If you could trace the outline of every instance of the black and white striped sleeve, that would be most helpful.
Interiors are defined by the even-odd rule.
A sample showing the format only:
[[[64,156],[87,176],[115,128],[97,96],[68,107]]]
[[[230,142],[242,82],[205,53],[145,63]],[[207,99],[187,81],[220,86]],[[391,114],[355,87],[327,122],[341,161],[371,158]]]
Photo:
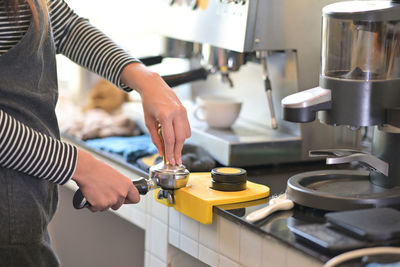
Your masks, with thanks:
[[[125,66],[134,62],[139,62],[139,60],[132,57],[99,30],[88,22],[88,20],[82,18],[75,14],[63,0],[50,0],[50,17],[52,25],[57,52],[63,54],[75,62],[91,71],[92,71],[103,77],[126,91],[131,91],[132,89],[120,82],[120,77]]]
[[[77,151],[76,147],[70,144],[60,141],[38,132],[20,122],[0,109],[0,166],[6,168],[12,169],[38,178],[62,185],[66,183],[72,176],[75,170],[77,159]]]

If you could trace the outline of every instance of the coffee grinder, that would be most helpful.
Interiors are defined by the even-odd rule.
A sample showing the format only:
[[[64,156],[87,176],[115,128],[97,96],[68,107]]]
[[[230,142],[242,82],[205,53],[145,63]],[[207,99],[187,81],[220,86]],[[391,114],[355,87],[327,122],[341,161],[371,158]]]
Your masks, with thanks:
[[[322,49],[320,81],[318,87],[290,95],[282,100],[283,114],[285,120],[303,123],[314,121],[318,113],[320,122],[334,126],[346,125],[353,129],[363,127],[376,126],[373,139],[371,154],[360,151],[333,149],[310,151],[310,156],[324,156],[327,164],[359,162],[368,168],[361,170],[323,170],[298,174],[290,178],[287,185],[287,197],[300,205],[325,210],[345,210],[361,208],[392,206],[400,206],[400,158],[397,154],[400,149],[400,1],[351,1],[334,3],[323,8]]]

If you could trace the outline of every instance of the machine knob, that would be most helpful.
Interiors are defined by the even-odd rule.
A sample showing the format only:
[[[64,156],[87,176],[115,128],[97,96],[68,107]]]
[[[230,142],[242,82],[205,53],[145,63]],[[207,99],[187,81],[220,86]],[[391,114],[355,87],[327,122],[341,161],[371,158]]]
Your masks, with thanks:
[[[221,3],[226,4],[234,3],[235,4],[245,4],[246,2],[246,0],[220,0]]]
[[[196,9],[198,5],[198,0],[186,0],[186,2],[187,6],[193,9]]]

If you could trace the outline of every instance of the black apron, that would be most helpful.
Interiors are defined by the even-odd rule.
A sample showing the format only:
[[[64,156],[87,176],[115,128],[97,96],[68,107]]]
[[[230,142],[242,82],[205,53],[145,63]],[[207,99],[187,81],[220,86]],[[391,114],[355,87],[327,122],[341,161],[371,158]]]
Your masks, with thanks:
[[[58,95],[55,50],[51,28],[46,34],[38,33],[35,23],[31,22],[30,27],[21,41],[6,53],[0,56],[0,108],[7,113],[26,125],[51,137],[59,139],[59,133],[55,110]],[[58,266],[59,262],[50,246],[50,241],[47,230],[47,225],[52,218],[56,209],[58,200],[57,185],[10,169],[0,168],[0,266]],[[41,28],[43,25],[43,16],[38,11]]]

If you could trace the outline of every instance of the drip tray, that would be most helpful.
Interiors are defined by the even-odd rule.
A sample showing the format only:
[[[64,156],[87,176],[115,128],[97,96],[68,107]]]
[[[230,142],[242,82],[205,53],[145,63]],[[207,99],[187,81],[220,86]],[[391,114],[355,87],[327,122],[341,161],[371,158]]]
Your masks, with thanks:
[[[356,170],[323,170],[319,171],[305,172],[291,177],[288,181],[287,186],[286,193],[289,199],[300,205],[323,210],[336,211],[357,209],[366,208],[396,206],[400,206],[400,187],[397,187],[389,189],[374,185],[370,182],[369,175],[370,171]]]

